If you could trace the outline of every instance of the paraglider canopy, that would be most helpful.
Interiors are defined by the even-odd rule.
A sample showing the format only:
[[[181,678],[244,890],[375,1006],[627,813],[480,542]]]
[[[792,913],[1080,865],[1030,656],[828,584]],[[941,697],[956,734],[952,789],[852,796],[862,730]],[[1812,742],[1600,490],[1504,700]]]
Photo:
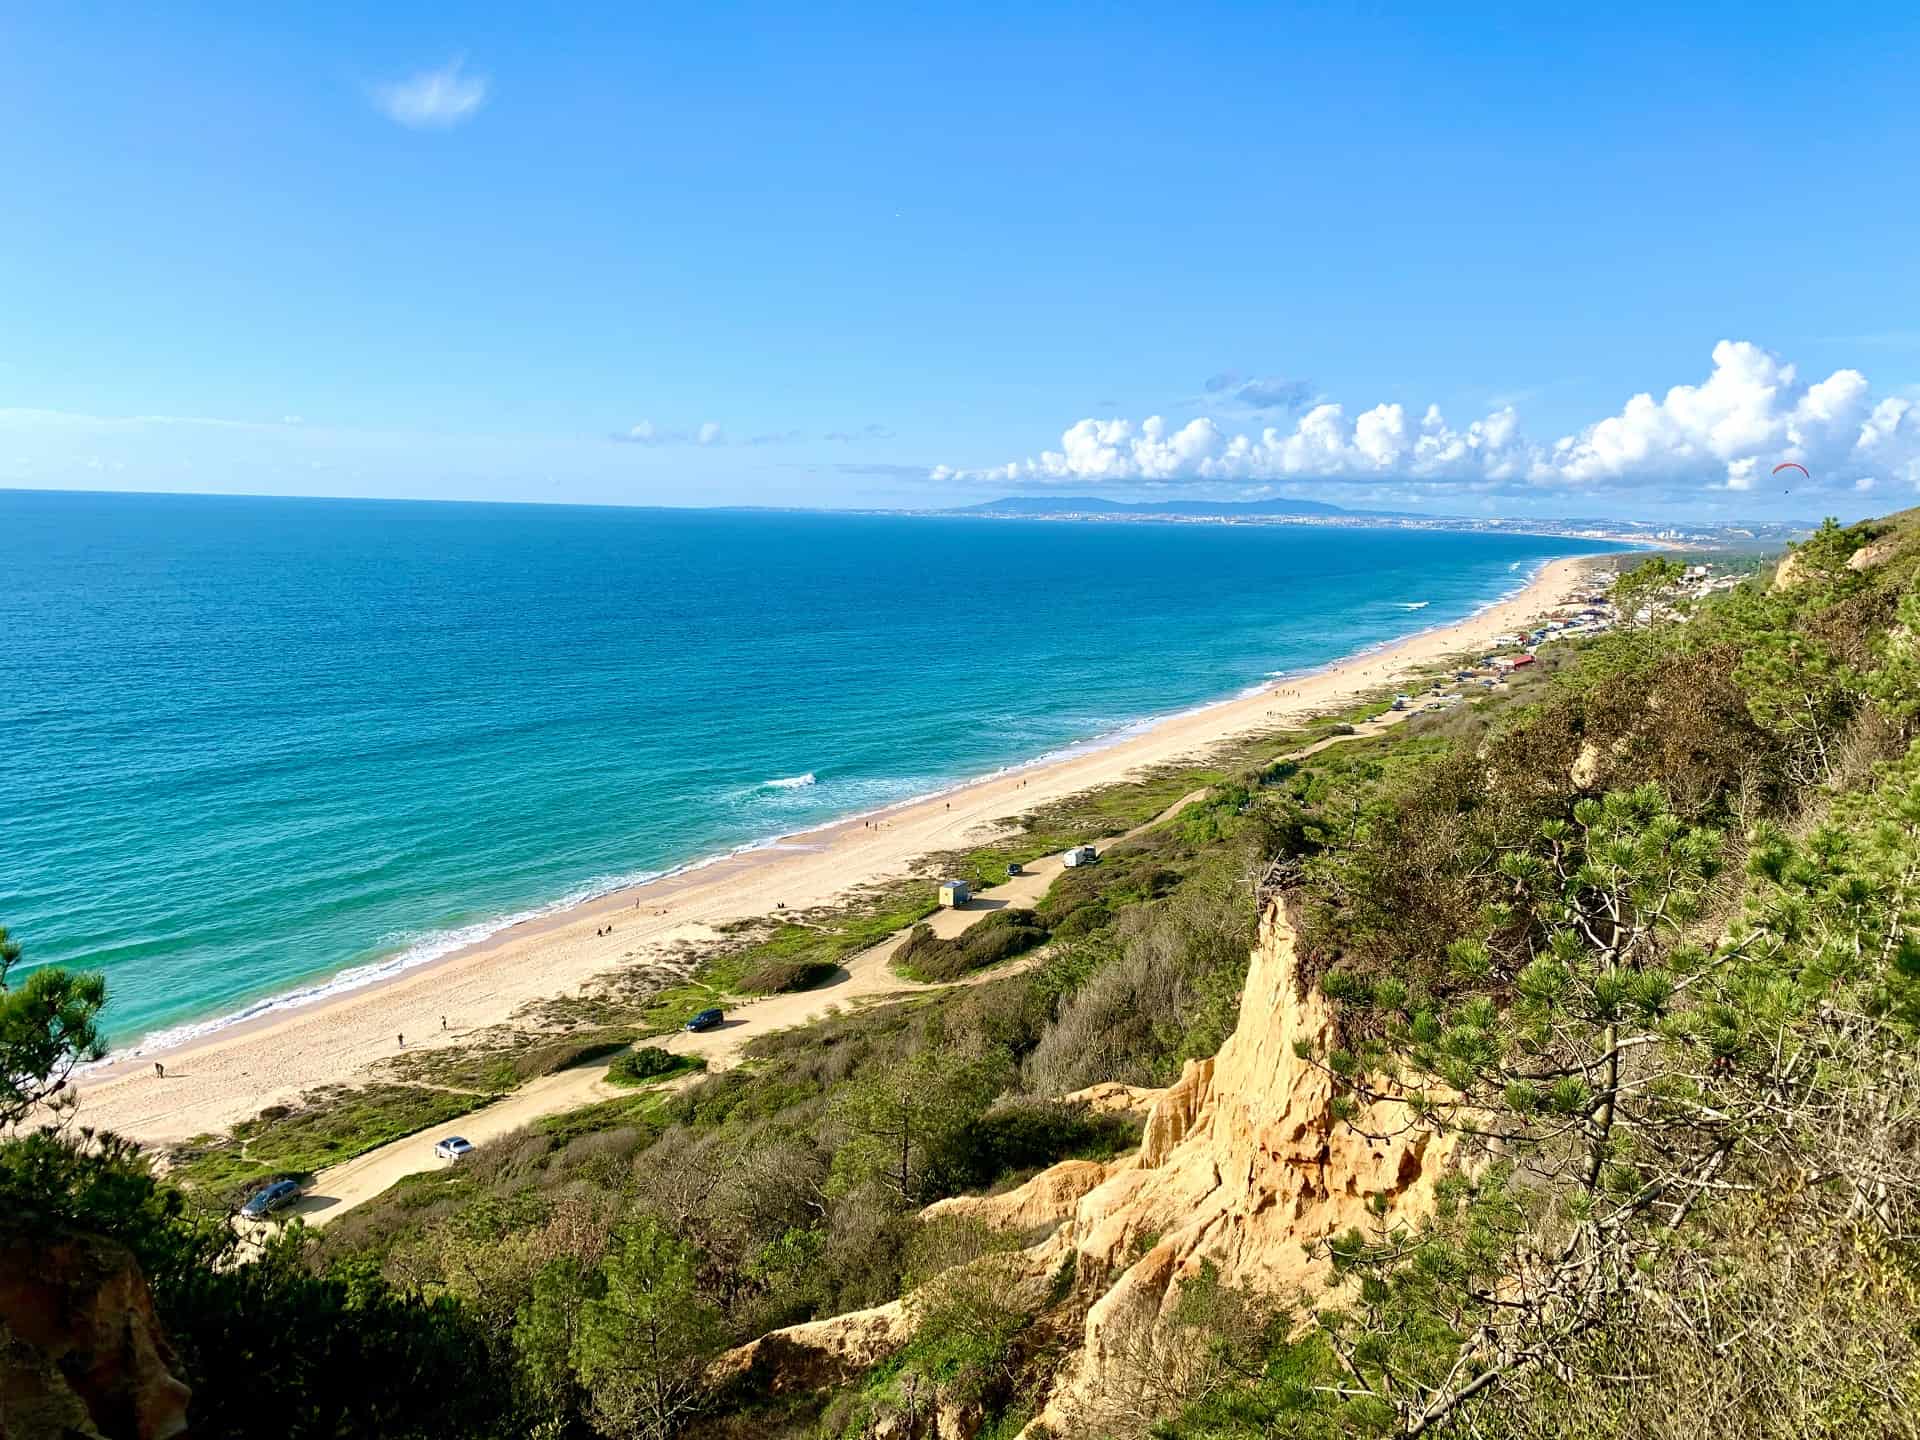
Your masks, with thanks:
[[[1794,462],[1783,462],[1774,467],[1771,473],[1777,475],[1783,470],[1791,469],[1798,470],[1804,476],[1810,479],[1810,474],[1804,465]]]

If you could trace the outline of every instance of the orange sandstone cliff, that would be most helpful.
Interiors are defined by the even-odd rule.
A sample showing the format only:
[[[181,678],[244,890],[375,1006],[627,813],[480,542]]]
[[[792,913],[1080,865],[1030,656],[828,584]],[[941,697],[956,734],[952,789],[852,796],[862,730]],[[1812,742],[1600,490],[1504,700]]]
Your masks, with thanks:
[[[1299,985],[1293,927],[1277,901],[1263,915],[1234,1033],[1214,1058],[1189,1062],[1176,1084],[1157,1093],[1102,1086],[1088,1101],[1117,1108],[1146,1107],[1145,1130],[1137,1152],[1114,1162],[1064,1161],[1004,1195],[952,1198],[928,1207],[927,1217],[966,1217],[1038,1239],[1016,1257],[1014,1283],[1052,1311],[1039,1320],[1068,1329],[1067,1344],[1028,1436],[1067,1434],[1099,1422],[1100,1410],[1137,1384],[1144,1357],[1165,1365],[1182,1282],[1212,1265],[1224,1284],[1283,1304],[1325,1285],[1327,1264],[1311,1243],[1381,1219],[1371,1207],[1382,1203],[1388,1221],[1418,1219],[1430,1211],[1448,1145],[1425,1130],[1407,1128],[1404,1107],[1382,1106],[1348,1126],[1334,1119],[1330,1078],[1296,1053],[1300,1041],[1317,1050],[1331,1033],[1331,1015],[1323,995]],[[722,1370],[776,1391],[848,1377],[892,1353],[912,1334],[915,1295],[903,1302],[776,1332],[725,1357]],[[943,1440],[965,1440],[957,1421],[931,1431]],[[1370,1142],[1359,1131],[1394,1136]]]

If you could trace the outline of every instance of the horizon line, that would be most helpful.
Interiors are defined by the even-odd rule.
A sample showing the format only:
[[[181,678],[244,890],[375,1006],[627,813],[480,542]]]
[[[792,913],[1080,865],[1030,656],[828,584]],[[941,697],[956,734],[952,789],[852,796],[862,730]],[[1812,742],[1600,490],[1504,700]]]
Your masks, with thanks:
[[[190,490],[106,489],[0,484],[0,493],[130,498],[208,499],[381,504],[604,509],[698,513],[741,513],[933,516],[956,518],[1006,499],[1039,500],[1045,496],[1000,496],[992,500],[942,506],[841,506],[825,504],[772,505],[734,504],[683,505],[635,501],[549,500],[534,498],[496,499],[469,497],[365,496]],[[1436,512],[1357,510],[1326,501],[1274,496],[1276,503],[1306,503],[1331,507],[1325,514],[1303,513],[1293,518],[1304,524],[1320,519],[1416,520],[1484,525],[1493,522],[1525,524],[1611,524],[1654,527],[1688,526],[1717,529],[1745,526],[1817,526],[1821,521],[1806,516],[1778,519],[1745,517],[1664,519],[1574,514],[1535,515],[1502,513],[1488,515]],[[1063,501],[1097,499],[1121,505],[1184,504],[1238,506],[1261,503],[1255,500],[1130,501],[1083,493],[1059,498]]]

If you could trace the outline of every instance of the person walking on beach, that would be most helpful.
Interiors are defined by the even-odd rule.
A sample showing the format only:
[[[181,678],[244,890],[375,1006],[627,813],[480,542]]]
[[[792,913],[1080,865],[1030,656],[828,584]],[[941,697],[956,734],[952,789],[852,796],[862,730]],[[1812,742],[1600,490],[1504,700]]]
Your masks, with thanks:
[[[156,1061],[154,1066],[156,1077],[165,1079],[164,1063]]]
[[[396,1037],[397,1046],[400,1048],[404,1048],[404,1033],[399,1033]]]
[[[443,1014],[440,1018],[440,1027],[443,1032],[447,1029],[447,1022],[446,1018]]]

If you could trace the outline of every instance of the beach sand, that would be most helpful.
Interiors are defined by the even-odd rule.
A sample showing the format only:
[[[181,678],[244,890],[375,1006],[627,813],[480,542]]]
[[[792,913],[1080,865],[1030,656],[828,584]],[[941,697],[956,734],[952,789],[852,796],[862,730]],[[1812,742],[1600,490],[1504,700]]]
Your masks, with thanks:
[[[1454,655],[1486,652],[1494,636],[1518,630],[1574,593],[1584,592],[1595,559],[1551,561],[1522,592],[1465,620],[1239,698],[1169,718],[1112,744],[985,779],[936,797],[816,829],[498,932],[481,943],[378,983],[225,1030],[174,1049],[95,1069],[75,1079],[79,1122],[151,1143],[169,1143],[220,1130],[317,1087],[377,1079],[376,1067],[402,1052],[450,1044],[479,1029],[505,1022],[530,1002],[571,994],[610,970],[664,960],[676,943],[710,937],[716,927],[738,919],[825,905],[865,884],[911,873],[920,858],[1002,833],[1020,814],[1040,805],[1202,753],[1236,737],[1307,719]],[[164,1080],[153,1073],[156,1057],[167,1066]]]

